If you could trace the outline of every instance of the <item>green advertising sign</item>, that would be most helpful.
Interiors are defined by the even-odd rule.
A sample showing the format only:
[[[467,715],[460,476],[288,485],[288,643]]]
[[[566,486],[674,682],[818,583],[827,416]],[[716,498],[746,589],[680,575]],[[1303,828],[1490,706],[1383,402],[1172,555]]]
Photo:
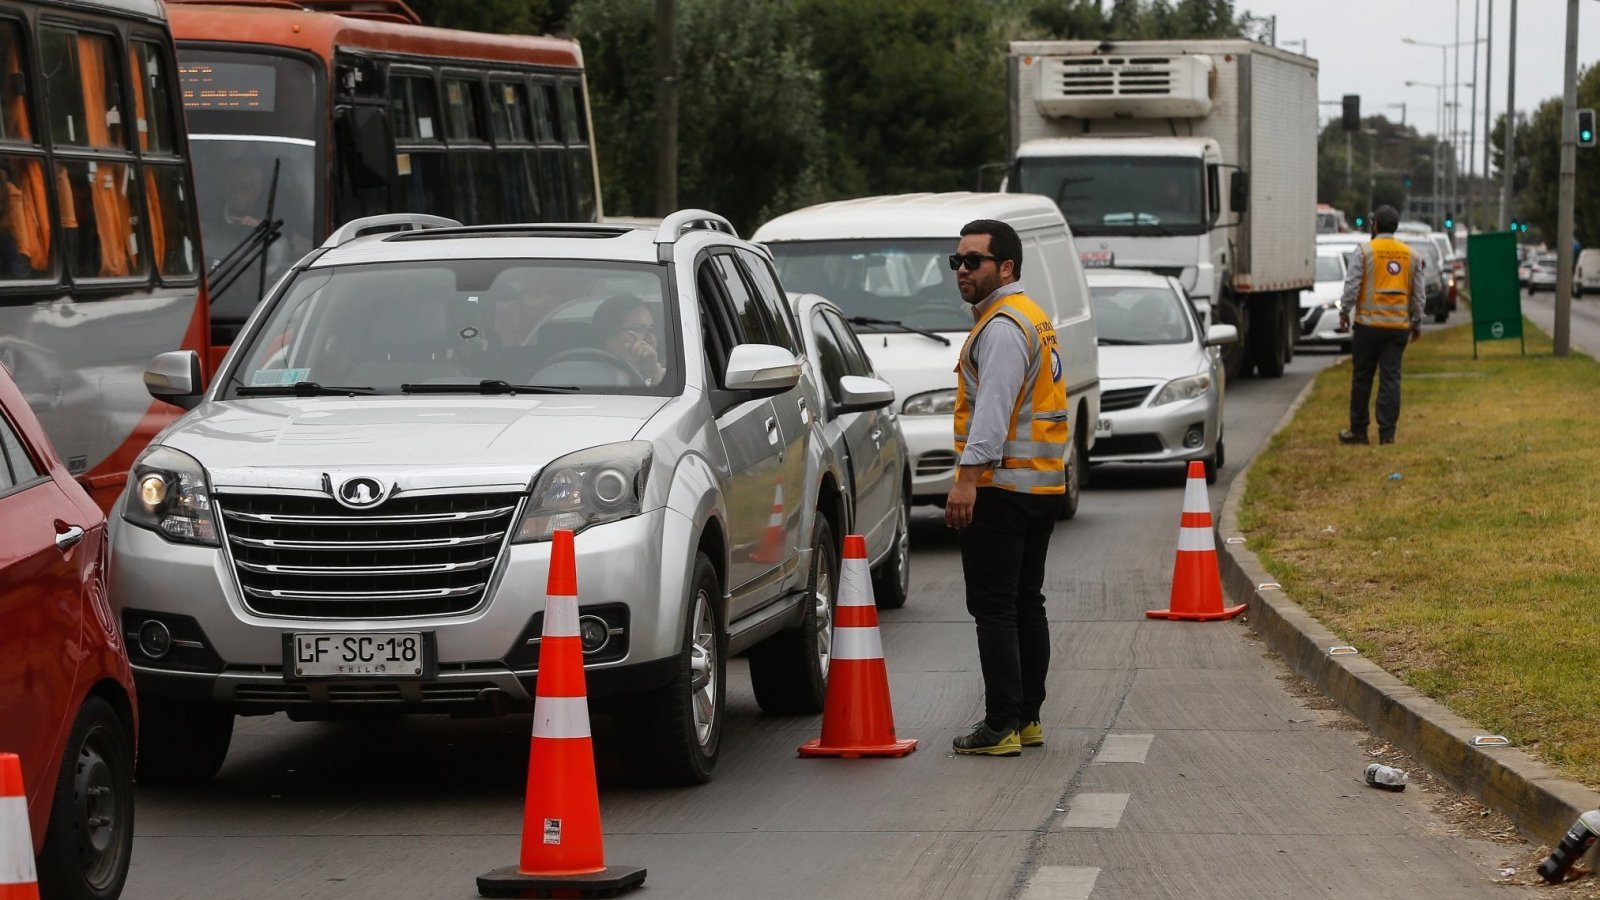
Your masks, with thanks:
[[[1475,358],[1477,342],[1515,338],[1522,340],[1521,288],[1519,283],[1515,232],[1471,234],[1468,239],[1468,255]]]

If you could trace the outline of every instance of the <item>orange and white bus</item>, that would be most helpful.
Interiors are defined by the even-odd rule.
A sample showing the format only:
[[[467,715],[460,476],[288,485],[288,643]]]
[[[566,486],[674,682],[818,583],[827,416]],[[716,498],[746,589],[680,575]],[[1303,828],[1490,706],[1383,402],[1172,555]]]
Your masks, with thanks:
[[[213,268],[211,299],[214,344],[229,345],[260,296],[285,269],[345,220],[391,212],[420,212],[452,217],[468,224],[596,220],[601,209],[580,50],[575,42],[548,37],[493,35],[424,27],[402,0],[178,0],[167,6],[178,50],[208,268]]]
[[[108,510],[120,491],[135,456],[179,410],[151,399],[143,384],[143,372],[156,353],[185,349],[208,355],[207,316],[194,198],[172,40],[159,0],[0,0],[0,285],[0,356],[73,473]]]

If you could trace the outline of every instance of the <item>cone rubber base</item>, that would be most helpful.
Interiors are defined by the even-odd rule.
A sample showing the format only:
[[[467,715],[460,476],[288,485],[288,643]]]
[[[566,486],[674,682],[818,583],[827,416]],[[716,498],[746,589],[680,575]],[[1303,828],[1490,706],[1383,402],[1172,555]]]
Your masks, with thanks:
[[[558,896],[565,897],[614,897],[639,886],[645,881],[647,870],[640,867],[610,866],[597,873],[568,875],[542,875],[521,873],[514,864],[477,877],[478,894],[483,897],[538,898]]]
[[[798,756],[806,758],[852,758],[875,757],[904,757],[915,751],[917,744],[917,739],[897,740],[885,745],[828,747],[822,745],[820,739],[809,741],[798,748]]]
[[[1212,621],[1232,618],[1247,609],[1247,603],[1232,607],[1227,607],[1215,612],[1195,613],[1179,612],[1171,610],[1146,610],[1146,618],[1159,619],[1195,621]]]

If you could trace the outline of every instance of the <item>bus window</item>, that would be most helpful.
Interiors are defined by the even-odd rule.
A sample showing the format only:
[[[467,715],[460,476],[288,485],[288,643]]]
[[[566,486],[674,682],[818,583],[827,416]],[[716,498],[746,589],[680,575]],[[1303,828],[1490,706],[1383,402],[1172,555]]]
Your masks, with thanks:
[[[456,217],[466,225],[499,223],[499,186],[495,184],[494,160],[483,125],[481,88],[477,82],[448,78],[444,80],[446,117],[446,137],[451,146],[449,157],[452,176],[452,195],[455,202]]]
[[[48,221],[36,212],[46,208],[41,200],[33,200],[33,191],[43,191],[43,169],[38,159],[22,156],[0,155],[0,280],[16,280],[40,277],[49,273],[49,234]]]
[[[0,20],[0,54],[3,54],[4,78],[0,80],[0,127],[0,140],[36,143],[31,125],[25,74],[21,64],[23,49],[17,24],[11,21]]]
[[[144,273],[144,260],[136,231],[137,218],[133,210],[133,167],[127,164],[95,160],[62,159],[58,161],[58,190],[64,239],[66,243],[68,272],[74,279],[139,276]]]
[[[568,81],[563,84],[561,99],[562,103],[561,107],[565,136],[569,143],[588,143],[588,132],[586,114],[578,82]]]
[[[158,271],[166,280],[180,280],[193,277],[197,270],[197,250],[191,232],[192,215],[184,186],[185,180],[180,166],[152,166],[146,168],[146,194],[151,230],[151,253]]]
[[[520,83],[493,81],[489,85],[493,136],[498,143],[531,143],[532,131],[529,116],[526,86]]]
[[[430,78],[414,76],[397,76],[393,79],[392,92],[394,111],[395,137],[398,142],[430,142],[439,140],[437,106],[434,85]]]
[[[533,119],[535,140],[541,144],[558,142],[560,139],[557,134],[556,125],[556,115],[555,86],[547,82],[535,82],[533,86]]]
[[[578,148],[567,151],[567,162],[568,168],[567,181],[570,193],[568,204],[568,212],[578,221],[593,221],[595,217],[595,195],[593,173],[590,152],[587,148]]]
[[[446,79],[444,83],[446,102],[445,107],[447,128],[446,133],[447,140],[480,142],[485,140],[479,112],[480,101],[477,83],[456,79]]]
[[[135,87],[135,126],[141,151],[147,153],[172,154],[174,150],[172,131],[173,98],[169,95],[160,48],[153,44],[145,41],[133,41],[130,47],[130,71]]]
[[[53,28],[41,29],[41,51],[50,111],[51,133],[55,144],[85,147],[125,149],[124,117],[120,106],[122,91],[117,73],[115,48],[109,38],[92,34],[76,34]]]

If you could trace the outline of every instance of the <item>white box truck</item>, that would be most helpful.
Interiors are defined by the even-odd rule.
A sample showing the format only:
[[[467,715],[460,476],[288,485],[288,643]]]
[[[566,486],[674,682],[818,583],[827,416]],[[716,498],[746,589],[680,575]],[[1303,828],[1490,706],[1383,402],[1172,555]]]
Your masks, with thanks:
[[[1011,43],[1009,55],[1010,120],[1008,190],[1050,196],[1061,206],[1086,265],[1144,269],[1178,277],[1201,310],[1240,329],[1240,342],[1225,350],[1229,376],[1252,370],[1276,378],[1293,353],[1301,290],[1312,286],[1314,273],[1318,94],[1316,61],[1245,40],[1113,42],[1029,41]]]

